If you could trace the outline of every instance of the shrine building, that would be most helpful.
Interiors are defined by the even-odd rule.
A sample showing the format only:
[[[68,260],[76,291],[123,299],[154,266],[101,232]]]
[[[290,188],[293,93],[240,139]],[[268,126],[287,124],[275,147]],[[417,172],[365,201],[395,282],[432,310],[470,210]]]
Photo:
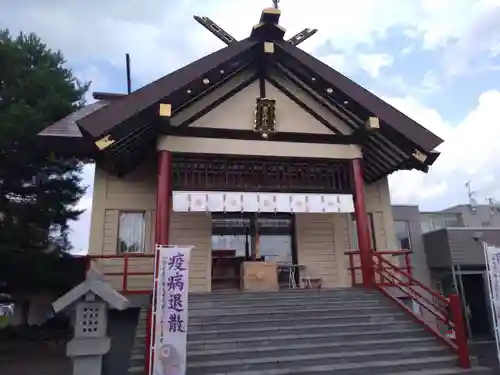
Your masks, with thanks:
[[[358,282],[368,285],[374,281],[372,251],[396,250],[388,180],[389,174],[402,170],[427,171],[439,155],[435,150],[442,140],[416,122],[339,72],[298,47],[317,30],[306,29],[289,39],[284,38],[285,30],[279,23],[280,10],[273,8],[263,10],[259,23],[252,27],[249,37],[238,41],[206,17],[194,17],[225,43],[225,47],[128,94],[94,93],[95,102],[50,126],[40,134],[41,144],[61,155],[93,159],[96,165],[89,247],[88,251],[115,288],[126,294],[151,293],[155,244],[193,246],[189,275],[189,292],[206,293],[217,290],[271,290],[319,283],[323,289],[353,285],[353,264],[358,264]],[[351,265],[347,253],[353,249],[360,257]]]

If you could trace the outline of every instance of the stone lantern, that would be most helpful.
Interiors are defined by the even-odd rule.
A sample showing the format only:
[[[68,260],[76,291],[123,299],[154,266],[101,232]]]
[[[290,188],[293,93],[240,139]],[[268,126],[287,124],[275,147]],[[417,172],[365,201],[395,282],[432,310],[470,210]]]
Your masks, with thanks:
[[[106,283],[102,275],[91,267],[86,276],[86,280],[77,286],[53,303],[53,308],[56,313],[68,310],[73,316],[74,326],[73,339],[67,343],[66,355],[72,359],[73,365],[73,375],[102,375],[102,358],[111,349],[111,341],[107,334],[108,309],[112,308],[122,310],[128,307],[129,301],[123,296]]]

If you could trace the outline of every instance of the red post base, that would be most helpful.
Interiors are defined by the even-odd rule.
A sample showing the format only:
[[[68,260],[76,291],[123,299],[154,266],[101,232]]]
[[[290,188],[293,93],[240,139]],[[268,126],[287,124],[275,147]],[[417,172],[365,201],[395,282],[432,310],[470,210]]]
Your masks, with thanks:
[[[461,304],[459,296],[456,294],[452,294],[450,297],[450,307],[452,320],[455,324],[455,339],[457,347],[458,347],[459,363],[462,368],[471,368],[471,364],[466,330],[465,327],[465,322],[464,318]]]
[[[172,157],[169,151],[163,150],[158,152],[158,166],[157,195],[155,229],[155,248],[152,250],[156,252],[156,245],[169,245],[169,231],[171,204],[172,187],[171,182],[171,173]],[[148,313],[146,341],[146,359],[145,374],[150,375],[152,370],[151,368],[152,358],[152,344],[154,340],[153,330],[155,317],[152,298]],[[158,271],[158,264],[156,256],[155,259],[155,276]]]
[[[374,272],[373,257],[370,240],[370,236],[368,215],[366,211],[365,197],[364,182],[362,164],[362,159],[352,159],[352,179],[354,187],[354,206],[358,243],[360,254],[361,268],[363,281],[363,285],[367,287],[373,287],[375,281]]]

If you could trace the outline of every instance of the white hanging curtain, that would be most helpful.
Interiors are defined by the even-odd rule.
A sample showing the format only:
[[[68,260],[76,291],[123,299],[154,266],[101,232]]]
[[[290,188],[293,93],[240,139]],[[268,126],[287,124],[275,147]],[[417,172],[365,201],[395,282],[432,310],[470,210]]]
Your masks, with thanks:
[[[277,193],[235,192],[201,192],[173,191],[173,210],[179,212],[254,212],[319,213],[325,212],[330,213],[349,213],[354,211],[352,194],[299,194]]]
[[[145,220],[144,213],[140,212],[121,212],[119,218],[119,222],[118,251],[124,253],[141,253],[145,251]]]

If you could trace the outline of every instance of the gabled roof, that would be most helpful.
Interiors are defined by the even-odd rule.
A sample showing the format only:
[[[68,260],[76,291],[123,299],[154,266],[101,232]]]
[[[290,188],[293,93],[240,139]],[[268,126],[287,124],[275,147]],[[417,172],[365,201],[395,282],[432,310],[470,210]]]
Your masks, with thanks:
[[[238,67],[245,55],[250,56],[252,48],[256,46],[258,41],[249,39],[245,39],[202,58],[175,71],[147,85],[107,107],[95,112],[79,120],[78,124],[93,137],[98,137],[105,134],[115,127],[136,116],[143,116],[148,119],[157,116],[156,105],[166,100],[170,103],[176,102],[177,106],[173,105],[173,109],[181,106],[192,97],[185,92],[187,87],[200,84],[200,77],[206,77],[213,80],[215,75],[220,79],[226,77],[219,72],[223,70],[229,73]],[[152,109],[147,115],[143,112]],[[211,80],[211,85],[217,83]]]
[[[238,42],[233,40],[227,47],[202,58],[155,81],[128,95],[114,95],[108,105],[95,106],[84,116],[77,116],[76,123],[81,131],[83,138],[94,143],[94,153],[108,162],[115,174],[125,173],[146,156],[155,152],[157,136],[172,127],[168,119],[159,116],[160,103],[168,103],[172,120],[182,110],[199,106],[202,98],[222,87],[228,86],[227,93],[199,111],[205,113],[258,79],[263,82],[266,78],[278,88],[284,89],[274,77],[278,77],[297,86],[309,99],[320,103],[323,109],[344,121],[360,138],[364,159],[365,175],[368,181],[374,181],[400,169],[418,169],[426,172],[439,155],[434,150],[443,140],[356,83],[300,49],[291,42],[283,40],[284,30],[278,23],[279,12],[264,10],[259,24],[254,27],[250,37]],[[249,70],[253,72],[237,86],[231,88],[226,84],[242,72]],[[380,131],[366,132],[365,123],[371,117],[377,117],[380,123]],[[292,91],[286,94],[296,101],[301,101]],[[190,123],[182,123],[183,133]]]
[[[411,140],[424,151],[430,152],[443,142],[441,139],[409,117],[404,114],[364,88],[342,74],[301,49],[283,41],[276,42],[277,48],[277,53],[281,55],[283,61],[287,61],[290,65],[294,63],[302,66],[312,76],[319,76],[334,89],[333,95],[341,98],[341,103],[347,102],[346,108],[350,108],[354,111],[362,111],[366,113],[366,117],[373,116],[377,117],[385,123],[390,128]]]
[[[78,110],[56,122],[39,133],[39,136],[51,136],[62,137],[81,138],[82,134],[76,122],[77,121],[88,116],[92,113],[102,108],[109,103],[105,101],[97,101],[82,108]]]

